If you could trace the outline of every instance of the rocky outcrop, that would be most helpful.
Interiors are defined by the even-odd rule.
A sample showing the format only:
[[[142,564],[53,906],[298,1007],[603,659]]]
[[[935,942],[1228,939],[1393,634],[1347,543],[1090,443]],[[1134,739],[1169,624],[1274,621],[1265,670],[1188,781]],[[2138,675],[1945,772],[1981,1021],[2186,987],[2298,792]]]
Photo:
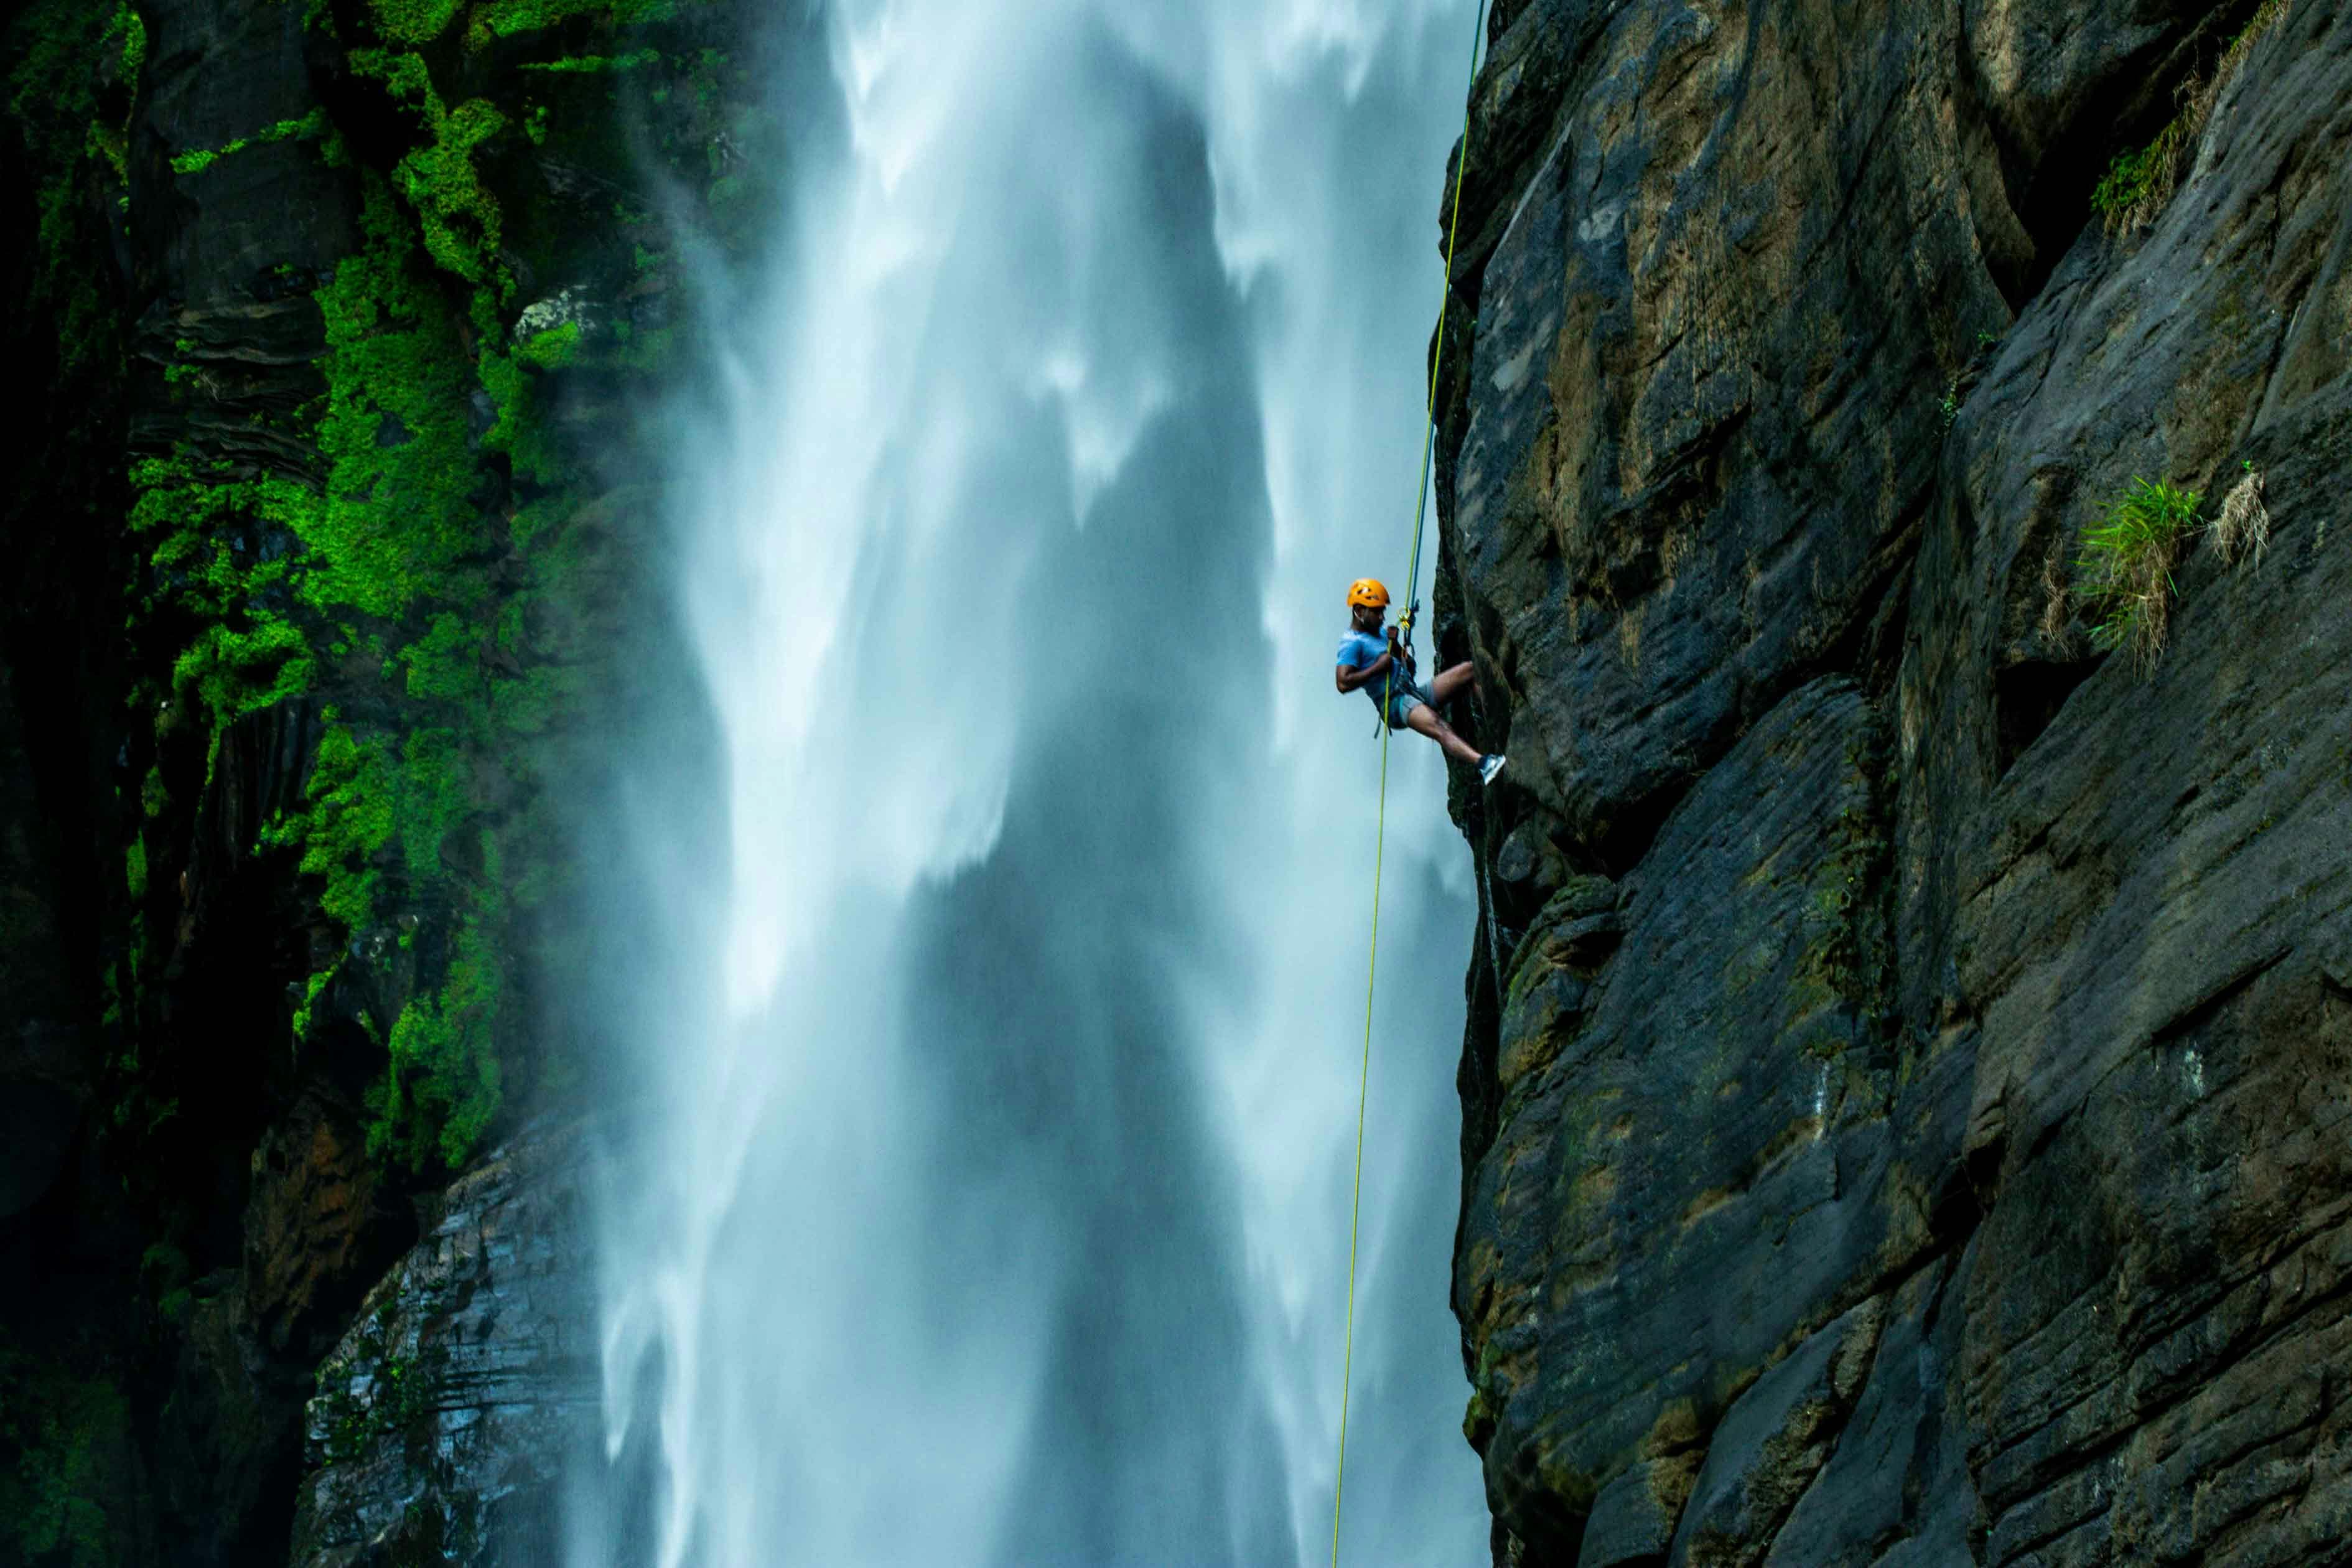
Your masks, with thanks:
[[[306,1462],[289,1561],[299,1568],[337,1568],[431,1561],[476,1567],[544,1561],[562,1534],[557,1512],[567,1480],[598,1464],[600,1392],[593,1258],[583,1228],[582,1198],[589,1141],[579,1128],[538,1126],[499,1148],[443,1195],[444,1212],[419,1242],[368,1295],[352,1326],[320,1366],[306,1418]]]
[[[578,866],[550,781],[584,801],[606,784],[611,738],[667,668],[645,573],[661,465],[636,416],[702,316],[679,260],[691,247],[714,277],[771,216],[747,165],[780,151],[765,97],[772,37],[738,5],[501,0],[421,7],[388,0],[30,0],[8,8],[0,42],[0,203],[24,243],[0,260],[17,307],[1,331],[34,406],[4,428],[8,573],[0,576],[0,1260],[45,1286],[0,1304],[0,1562],[239,1564],[277,1559],[289,1540],[316,1369],[453,1178],[580,1083],[601,1022],[566,980],[592,964],[564,911]],[[19,1475],[47,1512],[16,1508]]]
[[[1454,1285],[1501,1562],[1571,1564],[2324,1562],[2352,1531],[2352,1438],[2329,1373],[2352,1334],[2352,565],[2335,501],[2352,466],[2352,22],[2326,4],[1721,7],[1533,2],[1505,9],[1474,106],[1442,481],[1447,640],[1480,661],[1482,739],[1510,751],[1512,788],[1464,819],[1494,877],[1464,1064],[1465,1191]],[[2161,654],[2104,646],[2083,542],[2138,478],[2202,493],[2201,523],[2242,481],[2268,506],[2267,552],[2192,528],[2175,542]]]

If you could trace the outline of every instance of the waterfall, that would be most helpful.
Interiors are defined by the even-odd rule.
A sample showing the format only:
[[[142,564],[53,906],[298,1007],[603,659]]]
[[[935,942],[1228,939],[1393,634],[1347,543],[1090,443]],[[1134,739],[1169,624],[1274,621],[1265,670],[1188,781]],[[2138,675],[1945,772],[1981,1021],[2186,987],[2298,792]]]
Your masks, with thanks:
[[[778,90],[797,145],[764,291],[708,377],[674,522],[678,608],[721,755],[710,804],[649,787],[615,844],[645,865],[647,973],[614,978],[640,1050],[618,1118],[631,1129],[599,1205],[609,1453],[644,1455],[656,1484],[642,1537],[577,1529],[574,1562],[689,1565],[1301,1563],[1327,1558],[1378,763],[1370,703],[1330,688],[1346,581],[1402,567],[1421,447],[1421,364],[1437,292],[1434,198],[1459,116],[1470,7],[1460,0],[1122,5],[1102,0],[839,0],[798,34],[823,59]],[[1350,1436],[1347,1562],[1479,1562],[1486,1526],[1445,1284],[1458,1184],[1453,1079],[1474,901],[1435,749],[1409,735],[1395,743]]]

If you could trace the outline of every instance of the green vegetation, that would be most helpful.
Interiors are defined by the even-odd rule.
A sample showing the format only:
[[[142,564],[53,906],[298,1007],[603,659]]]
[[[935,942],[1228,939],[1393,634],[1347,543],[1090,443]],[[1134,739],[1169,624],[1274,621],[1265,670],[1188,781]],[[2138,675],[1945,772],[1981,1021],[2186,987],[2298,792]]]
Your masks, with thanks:
[[[168,607],[193,623],[196,630],[173,663],[172,681],[175,696],[211,713],[214,728],[305,689],[313,668],[300,634],[281,618],[257,608],[285,581],[292,564],[282,557],[266,560],[253,543],[257,531],[283,529],[312,500],[302,486],[277,479],[237,481],[225,462],[205,468],[184,457],[141,460],[131,471],[136,499],[128,523],[134,535],[157,535],[150,554],[150,590],[133,604],[149,616]]]
[[[616,57],[593,56],[569,57],[543,62],[526,62],[520,68],[524,70],[557,73],[592,74],[628,71],[659,62],[659,52],[649,48]]]
[[[2264,0],[2242,30],[2226,42],[2210,77],[2189,77],[2178,94],[2182,107],[2147,146],[2117,154],[2093,192],[2092,205],[2111,235],[2146,226],[2168,205],[2177,187],[2182,160],[2201,132],[2221,93],[2254,46],[2284,20],[2289,0]]]
[[[143,70],[148,41],[143,17],[125,0],[120,0],[101,38],[101,48],[120,39],[117,63],[120,78],[124,83],[136,85]]]
[[[323,478],[243,477],[227,462],[201,463],[185,453],[138,465],[132,529],[152,539],[146,613],[191,628],[171,668],[173,697],[206,717],[214,742],[237,718],[312,689],[334,668],[339,688],[356,679],[355,647],[377,647],[373,668],[405,699],[398,732],[331,704],[301,807],[264,826],[257,847],[285,847],[320,885],[320,909],[357,937],[379,929],[392,908],[446,910],[447,952],[432,966],[442,977],[410,997],[385,1029],[393,1066],[374,1095],[371,1148],[415,1165],[462,1163],[497,1111],[504,1080],[497,1043],[506,914],[493,835],[479,829],[454,864],[449,850],[476,813],[478,759],[508,758],[532,705],[498,693],[508,683],[538,694],[545,683],[485,664],[495,604],[484,537],[486,473],[466,422],[477,392],[490,391],[499,418],[484,446],[529,458],[515,468],[555,477],[562,469],[532,415],[532,378],[565,360],[577,328],[539,334],[509,353],[466,351],[499,329],[483,289],[461,316],[426,254],[427,226],[382,175],[362,172],[363,249],[343,260],[316,294],[326,326],[325,396],[310,416]],[[297,1016],[307,1030],[335,969],[312,975]]]
[[[625,169],[639,152],[610,124],[616,74],[647,78],[654,143],[674,176],[700,184],[724,232],[747,228],[754,205],[722,190],[761,135],[723,51],[651,46],[627,28],[675,16],[673,0],[373,0],[361,15],[308,16],[415,133],[390,167],[357,167],[323,109],[172,160],[186,178],[258,144],[309,140],[358,195],[360,245],[309,278],[325,327],[319,395],[297,408],[247,401],[251,373],[217,351],[213,331],[187,326],[163,378],[174,399],[249,413],[271,440],[146,451],[131,468],[131,531],[142,555],[126,627],[147,673],[131,698],[145,784],[121,804],[157,823],[123,850],[126,890],[172,876],[161,859],[184,826],[164,814],[202,795],[232,725],[299,700],[318,737],[300,797],[255,831],[251,851],[282,857],[341,931],[289,997],[298,1053],[329,1029],[356,1029],[382,1047],[389,1066],[370,1097],[372,1152],[413,1168],[462,1165],[491,1129],[507,1096],[543,1069],[516,1051],[522,1020],[510,992],[531,909],[559,883],[540,799],[538,747],[597,682],[593,658],[572,656],[578,618],[556,608],[596,562],[611,520],[572,528],[593,487],[549,412],[554,377],[593,390],[666,365],[677,328],[637,331],[613,299],[654,299],[671,286],[672,242],[643,202],[620,195],[608,225],[531,186],[500,185],[518,150],[540,144],[580,167]],[[152,1129],[176,1113],[169,1070],[139,1043],[152,984],[148,919],[138,916],[108,972],[111,1017],[124,1031],[110,1076],[121,1126]],[[555,27],[541,56],[486,74],[470,57],[485,45]],[[517,321],[518,275],[581,279]],[[82,29],[129,48],[134,12]]]
[[[2185,115],[2168,123],[2147,147],[2116,155],[2093,192],[2092,205],[2102,216],[2110,234],[2138,226],[2150,220],[2169,200],[2175,188],[2180,154],[2191,133]]]
[[[486,932],[493,911],[478,905],[457,928],[457,951],[441,990],[410,1003],[400,1015],[390,1039],[391,1070],[382,1096],[373,1106],[377,1119],[371,1131],[371,1149],[389,1149],[415,1166],[436,1155],[451,1167],[460,1163],[483,1134],[502,1100],[502,1070],[496,1047],[503,986],[498,957]],[[495,842],[484,837],[485,852],[493,851]]]
[[[24,164],[35,182],[30,289],[14,306],[24,316],[57,321],[58,384],[100,369],[118,356],[116,326],[84,260],[97,247],[83,198],[89,160],[98,159],[118,186],[122,181],[124,133],[146,45],[145,26],[127,5],[110,11],[80,0],[37,0],[10,24],[9,42],[19,53],[6,81],[8,115],[23,134]],[[105,58],[122,69],[118,111],[102,88],[96,63]]]
[[[403,1432],[433,1412],[433,1384],[446,1358],[436,1352],[418,1353],[413,1340],[396,1333],[397,1321],[392,1302],[384,1301],[361,1320],[348,1352],[332,1356],[316,1372],[314,1392],[325,1417],[325,1458],[331,1465],[360,1458],[377,1439]]]
[[[250,146],[268,144],[295,139],[314,140],[323,138],[330,129],[323,109],[314,109],[305,117],[279,121],[247,138],[239,138],[220,148],[212,150],[194,150],[173,156],[171,165],[175,173],[184,174],[201,174],[223,157],[230,156]]]
[[[2180,540],[2196,521],[2200,494],[2136,476],[2099,520],[2084,528],[2075,568],[2075,584],[2095,619],[2093,639],[2106,648],[2128,647],[2141,668],[2152,668],[2166,642],[2170,602],[2176,591],[2170,572]]]
[[[388,40],[415,47],[430,43],[439,37],[462,7],[465,0],[373,0],[372,10],[375,25]]]
[[[147,35],[144,20],[125,0],[121,0],[108,22],[99,46],[101,51],[112,51],[119,82],[122,85],[123,115],[118,122],[97,117],[90,123],[86,140],[89,150],[107,162],[119,185],[128,186],[128,135],[147,48]],[[127,195],[118,200],[127,205]]]
[[[1885,1025],[1885,1001],[1892,979],[1872,906],[1885,885],[1890,847],[1877,790],[1877,762],[1856,744],[1846,752],[1843,784],[1847,798],[1836,816],[1836,830],[1824,855],[1806,884],[1806,909],[1797,929],[1801,944],[1784,1004],[1791,1025],[1788,1042],[1816,1060],[1834,1061],[1850,1047],[1856,1030],[1876,1033]]]
[[[68,1563],[74,1568],[95,1568],[116,1560],[116,1529],[100,1500],[108,1492],[102,1482],[110,1466],[108,1447],[127,1441],[128,1408],[119,1387],[103,1377],[80,1377],[55,1360],[32,1358],[0,1342],[0,1552],[16,1561]]]
[[[423,55],[382,49],[356,49],[348,56],[356,73],[380,80],[394,101],[414,113],[431,140],[406,153],[393,171],[393,181],[421,223],[425,247],[438,265],[470,283],[494,285],[499,303],[511,294],[513,286],[498,259],[503,218],[499,204],[483,184],[474,160],[475,151],[506,127],[507,118],[487,100],[477,98],[448,107],[436,89]]]
[[[429,595],[470,608],[488,597],[488,584],[467,559],[478,550],[474,494],[480,483],[464,420],[476,384],[465,352],[460,320],[420,262],[416,228],[401,211],[379,175],[362,174],[363,249],[343,260],[316,297],[326,321],[328,399],[316,433],[327,472],[322,497],[297,527],[318,558],[302,584],[303,596],[320,611],[396,620]]]
[[[488,0],[475,10],[467,31],[467,45],[479,49],[495,39],[550,28],[578,16],[602,16],[623,27],[671,19],[679,9],[679,0]],[[376,0],[380,8],[387,1]]]

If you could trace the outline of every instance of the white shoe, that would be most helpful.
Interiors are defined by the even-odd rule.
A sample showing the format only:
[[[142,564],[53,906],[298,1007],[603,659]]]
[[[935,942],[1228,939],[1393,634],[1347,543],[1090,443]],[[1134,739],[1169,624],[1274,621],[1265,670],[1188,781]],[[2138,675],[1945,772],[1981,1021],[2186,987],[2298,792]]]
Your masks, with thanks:
[[[1478,769],[1482,784],[1490,784],[1502,770],[1506,762],[1505,756],[1498,754],[1486,754],[1481,759]]]

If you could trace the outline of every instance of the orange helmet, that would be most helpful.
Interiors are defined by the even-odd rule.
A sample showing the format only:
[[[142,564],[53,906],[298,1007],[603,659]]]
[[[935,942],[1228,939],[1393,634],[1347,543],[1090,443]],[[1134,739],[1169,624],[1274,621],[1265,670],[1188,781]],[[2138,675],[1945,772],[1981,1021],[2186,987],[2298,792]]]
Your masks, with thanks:
[[[1368,578],[1356,580],[1350,586],[1346,599],[1349,607],[1367,607],[1384,608],[1390,604],[1390,595],[1382,584],[1376,580]]]

